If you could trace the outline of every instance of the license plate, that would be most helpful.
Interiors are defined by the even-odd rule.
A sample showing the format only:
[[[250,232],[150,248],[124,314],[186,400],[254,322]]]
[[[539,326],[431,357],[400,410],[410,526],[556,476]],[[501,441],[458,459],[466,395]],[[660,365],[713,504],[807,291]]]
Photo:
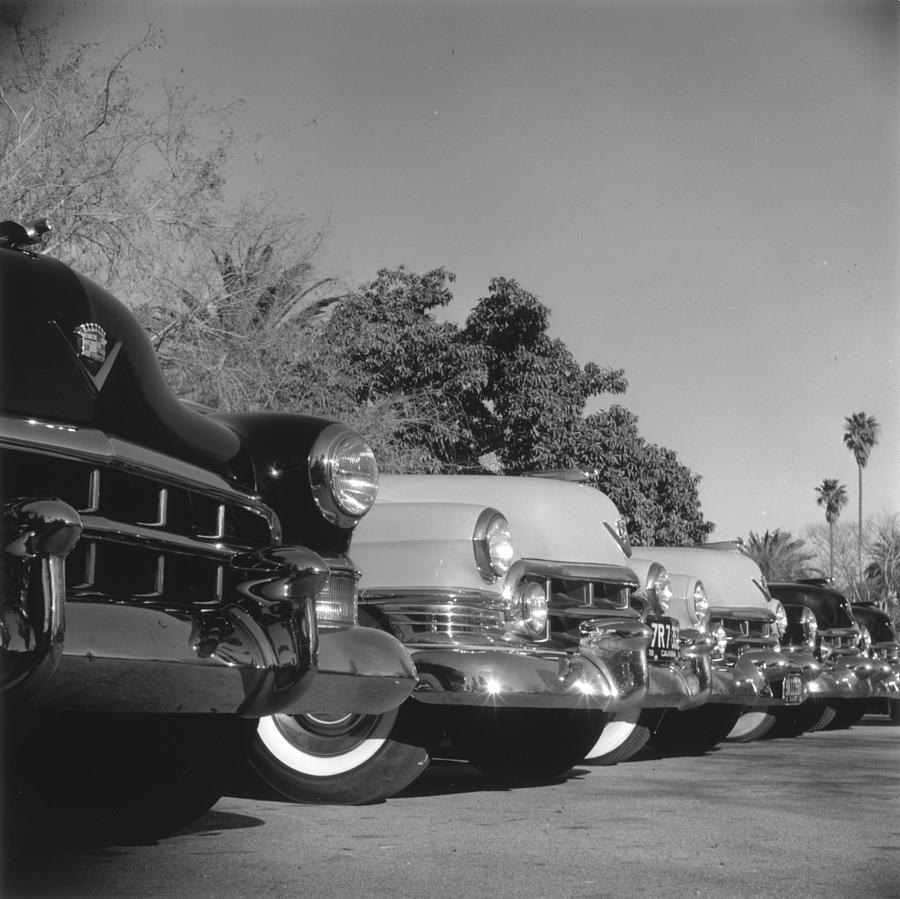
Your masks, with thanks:
[[[677,659],[679,650],[679,623],[673,618],[660,618],[648,617],[646,624],[651,628],[652,634],[650,645],[648,649],[648,661],[665,661]]]
[[[803,700],[803,686],[801,678],[799,674],[787,674],[783,680],[782,685],[782,697],[785,704],[800,704]]]

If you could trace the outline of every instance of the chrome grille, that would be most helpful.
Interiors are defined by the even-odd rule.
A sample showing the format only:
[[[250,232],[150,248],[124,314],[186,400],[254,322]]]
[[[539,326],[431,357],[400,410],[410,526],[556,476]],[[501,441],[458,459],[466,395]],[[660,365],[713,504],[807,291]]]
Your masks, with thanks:
[[[856,633],[845,633],[829,632],[827,631],[820,634],[820,644],[829,648],[832,653],[838,653],[857,652],[859,649],[859,635]]]
[[[551,578],[547,580],[547,593],[552,610],[569,610],[581,608],[588,610],[604,609],[615,610],[627,608],[630,592],[628,585],[578,579]]]
[[[724,628],[729,641],[754,640],[771,637],[769,621],[750,619],[737,619],[719,618],[712,621],[710,627],[715,629],[720,625]]]
[[[743,653],[773,648],[778,645],[778,639],[773,635],[771,623],[763,619],[730,618],[717,617],[711,620],[709,627],[711,633],[717,631],[720,626],[724,628],[726,636],[726,644],[724,657],[717,652],[714,658],[733,664]]]
[[[870,650],[870,655],[873,659],[880,660],[897,660],[900,656],[900,646],[895,643],[880,643],[872,646]]]
[[[88,460],[8,449],[0,458],[6,490],[19,495],[54,495],[77,508],[85,525],[82,538],[66,560],[66,579],[71,597],[180,605],[213,604],[222,601],[228,563],[233,554],[271,546],[274,519],[264,507],[256,507],[238,497],[231,498],[144,473],[99,466]]]
[[[393,630],[404,641],[414,641],[416,635],[427,634],[440,634],[449,637],[459,637],[472,636],[502,638],[506,635],[505,610],[502,602],[488,599],[461,596],[448,598],[446,594],[439,596],[404,597],[402,601],[368,596],[364,598],[387,617]]]
[[[318,626],[323,629],[334,629],[354,626],[358,623],[357,606],[357,576],[355,572],[340,572],[332,571],[328,584],[318,595],[316,601],[316,613]]]

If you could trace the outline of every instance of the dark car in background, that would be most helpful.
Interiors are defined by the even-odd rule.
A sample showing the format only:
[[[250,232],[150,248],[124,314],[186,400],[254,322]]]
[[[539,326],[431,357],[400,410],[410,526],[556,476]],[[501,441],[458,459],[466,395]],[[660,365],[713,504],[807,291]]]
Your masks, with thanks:
[[[900,724],[900,647],[896,628],[892,619],[888,614],[873,603],[851,603],[853,614],[862,631],[862,648],[867,657],[882,665],[890,665],[891,674],[877,678],[875,684],[875,695],[867,703],[865,708],[867,712],[888,715],[892,724]]]
[[[75,827],[152,834],[186,823],[218,799],[225,774],[250,751],[260,717],[333,716],[382,711],[400,704],[415,684],[415,671],[400,643],[388,635],[356,626],[356,571],[347,553],[353,528],[375,500],[378,472],[371,452],[359,435],[340,424],[293,414],[203,415],[181,403],[168,388],[147,335],[127,307],[106,290],[37,250],[46,227],[0,223],[0,365],[0,497],[2,532],[2,664],[5,797],[15,802],[12,827],[37,822],[45,833],[62,817],[61,794],[82,785]]]
[[[811,683],[809,700],[791,714],[779,711],[776,725],[769,736],[796,736],[808,730],[818,730],[827,726],[833,729],[850,726],[863,716],[866,701],[876,694],[878,682],[890,676],[890,665],[877,662],[866,655],[862,648],[862,631],[854,616],[850,603],[841,592],[822,583],[788,582],[770,582],[767,586],[773,599],[780,601],[787,612],[789,628],[783,639],[787,647],[814,645],[814,654],[822,669],[820,675]],[[811,628],[810,615],[803,612],[804,608],[815,617],[815,627]]]

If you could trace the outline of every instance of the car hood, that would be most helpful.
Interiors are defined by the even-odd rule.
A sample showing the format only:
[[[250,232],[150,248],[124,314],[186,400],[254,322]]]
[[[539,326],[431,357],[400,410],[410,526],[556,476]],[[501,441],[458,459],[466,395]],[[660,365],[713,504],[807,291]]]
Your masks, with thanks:
[[[706,590],[711,609],[751,609],[768,610],[767,597],[761,585],[763,581],[760,569],[754,561],[737,549],[707,549],[696,547],[653,547],[634,547],[634,558],[661,562],[671,574],[691,575],[700,579]]]
[[[518,555],[524,558],[576,563],[600,563],[627,566],[628,560],[623,549],[605,527],[604,522],[614,529],[620,514],[609,498],[594,488],[568,482],[525,477],[481,475],[382,475],[376,505],[391,503],[471,503],[495,508],[507,518]]]

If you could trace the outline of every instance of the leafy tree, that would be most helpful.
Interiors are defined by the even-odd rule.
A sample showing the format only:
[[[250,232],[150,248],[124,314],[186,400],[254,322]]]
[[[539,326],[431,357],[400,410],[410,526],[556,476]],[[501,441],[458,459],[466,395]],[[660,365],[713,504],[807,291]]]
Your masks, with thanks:
[[[548,335],[550,310],[514,280],[497,277],[489,283],[487,296],[479,301],[466,320],[462,338],[470,344],[483,348],[486,355],[487,377],[482,393],[482,402],[490,414],[481,414],[475,423],[480,452],[497,452],[505,471],[512,473],[558,467],[561,459],[570,456],[577,441],[586,399],[604,393],[623,393],[628,385],[622,370],[603,368],[592,363],[580,368],[565,343]]]
[[[770,581],[788,581],[812,575],[809,563],[816,556],[807,550],[803,539],[793,537],[790,532],[776,529],[770,533],[767,529],[762,536],[751,531],[748,538],[744,543],[744,550],[759,566],[763,575]]]
[[[859,570],[862,570],[863,527],[862,472],[866,466],[873,447],[877,444],[880,431],[880,426],[875,417],[869,416],[864,412],[858,412],[846,417],[843,438],[845,446],[851,451],[858,466],[859,489],[858,540],[858,554]]]
[[[817,505],[825,507],[825,518],[829,526],[830,538],[829,536],[830,554],[829,568],[830,578],[834,577],[833,531],[835,523],[838,519],[842,508],[847,502],[846,487],[836,479],[827,478],[816,488],[817,498]]]
[[[574,466],[593,472],[593,483],[611,498],[627,516],[630,539],[637,545],[688,545],[705,541],[714,528],[713,523],[704,521],[698,495],[699,477],[679,462],[674,451],[647,442],[638,432],[637,417],[621,406],[613,405],[609,409],[589,416],[582,424],[572,462]]]
[[[300,368],[305,385],[304,399],[311,408],[348,418],[355,410],[389,406],[398,413],[389,417],[390,426],[376,441],[381,465],[389,470],[400,464],[404,470],[451,472],[476,468],[479,452],[472,430],[472,420],[487,415],[480,398],[486,378],[483,348],[465,341],[455,323],[438,323],[433,312],[451,302],[453,275],[442,268],[419,275],[402,266],[379,271],[376,278],[342,298],[316,328]],[[397,453],[400,445],[409,448],[407,453]]]

